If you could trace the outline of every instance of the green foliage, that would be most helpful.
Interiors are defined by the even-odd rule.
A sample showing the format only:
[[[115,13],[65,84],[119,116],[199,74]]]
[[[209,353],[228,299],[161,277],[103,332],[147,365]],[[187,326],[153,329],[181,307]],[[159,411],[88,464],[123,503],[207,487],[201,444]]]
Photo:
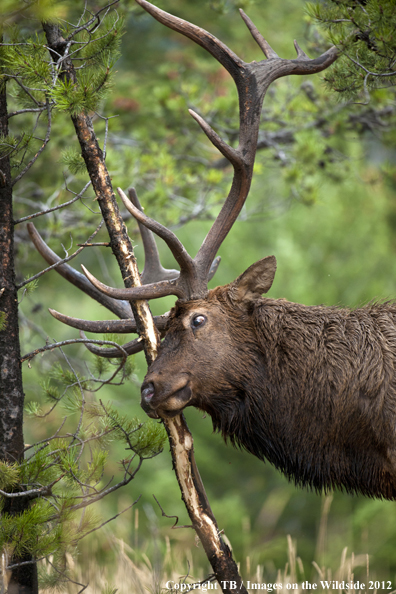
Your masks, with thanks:
[[[54,507],[50,502],[38,499],[31,506],[20,514],[12,515],[3,512],[0,519],[0,550],[7,550],[10,555],[23,556],[29,551],[35,558],[40,558],[53,556],[53,562],[58,569],[67,551],[73,551],[75,544],[81,537],[78,525],[70,521],[67,514],[54,514]]]
[[[135,369],[135,364],[134,357],[130,356],[125,360],[122,358],[115,358],[111,360],[100,356],[94,355],[93,358],[93,366],[95,374],[99,377],[101,377],[114,371],[114,366],[120,367],[115,377],[117,378],[121,378],[121,382],[126,379],[131,379],[131,377],[134,373]],[[103,336],[103,341],[112,342],[121,346],[126,342],[125,335],[119,335],[110,333]],[[102,348],[114,348],[114,345],[110,344],[104,344]]]
[[[76,378],[73,372],[68,368],[63,367],[58,361],[51,367],[50,374],[49,372],[50,377],[56,381],[66,385],[74,382]]]
[[[4,491],[11,491],[18,484],[20,479],[20,475],[19,466],[16,464],[9,464],[0,460],[0,489]]]
[[[128,357],[125,362],[121,359],[115,359],[116,363],[117,361],[121,367],[119,373],[122,377],[126,379],[130,379],[133,374],[135,370],[135,366],[133,357]]]
[[[64,35],[72,34],[76,42],[80,45],[80,49],[75,52],[74,59],[79,65],[76,74],[76,81],[59,79],[57,84],[51,88],[51,96],[60,110],[69,112],[72,116],[82,112],[89,112],[96,111],[110,87],[112,71],[119,54],[119,48],[123,31],[123,23],[121,19],[112,15],[104,19],[103,26],[99,28],[93,33],[84,29],[80,34],[74,35],[72,31],[66,29]]]
[[[136,418],[129,419],[126,415],[121,415],[117,408],[110,404],[104,405],[102,403],[99,405],[91,405],[89,414],[101,417],[104,422],[112,431],[114,436],[118,439],[124,441],[129,449],[142,458],[150,458],[159,454],[163,449],[166,438],[166,432],[162,424],[151,420],[142,423]]]
[[[96,66],[108,68],[112,68],[115,62],[120,55],[120,45],[122,36],[124,32],[124,20],[119,15],[115,16],[111,15],[105,21],[103,26],[92,33],[87,31],[83,31],[81,39],[85,43],[81,50],[80,59],[90,66]]]
[[[102,72],[100,70],[93,73],[84,73],[80,75],[77,84],[70,80],[60,81],[52,90],[51,96],[59,110],[68,112],[72,115],[77,115],[82,112],[89,113],[87,112],[96,111],[108,88],[108,81],[109,73],[106,68],[106,71]]]
[[[11,154],[13,171],[19,173],[37,153],[42,143],[42,139],[54,128],[54,117],[63,112],[73,115],[97,111],[110,87],[115,63],[119,55],[119,48],[123,32],[123,23],[121,18],[110,10],[101,16],[97,26],[84,26],[81,22],[85,19],[89,22],[92,17],[89,11],[82,14],[79,27],[74,26],[65,18],[60,21],[63,35],[69,39],[72,45],[71,62],[75,71],[75,77],[69,80],[62,70],[62,64],[55,64],[48,53],[46,37],[43,31],[34,29],[34,25],[41,21],[35,19],[29,22],[29,26],[19,27],[19,18],[25,19],[29,12],[38,13],[45,21],[56,22],[59,9],[63,16],[68,12],[73,13],[74,7],[66,9],[64,5],[57,3],[56,10],[51,8],[52,3],[40,2],[29,3],[30,9],[18,10],[18,3],[11,2],[8,8],[15,7],[15,12],[4,19],[4,44],[0,46],[0,80],[6,81],[13,107],[16,112],[21,111],[38,113],[33,133],[25,128],[25,123],[29,121],[25,115],[18,119],[13,132],[6,138],[0,139],[0,155]],[[63,155],[63,161],[73,175],[86,171],[79,157],[69,148]],[[52,123],[48,118],[52,113]]]
[[[324,28],[331,42],[340,47],[342,52],[342,56],[325,76],[328,87],[349,99],[359,97],[367,101],[369,91],[379,88],[392,86],[396,84],[396,73],[394,69],[396,54],[396,43],[394,32],[396,25],[395,5],[393,0],[369,0],[363,3],[357,0],[327,0],[322,3],[308,5],[309,14]]]
[[[72,503],[69,496],[67,506],[55,513],[54,505],[49,501],[41,498],[35,499],[29,508],[18,514],[2,513],[0,519],[0,549],[10,551],[17,556],[24,555],[28,551],[35,557],[39,558],[55,554],[62,554],[69,548],[72,540],[78,538],[77,531],[71,532],[67,507]],[[17,487],[19,483],[38,489],[44,484],[52,483],[57,477],[57,469],[49,463],[47,448],[38,450],[29,460],[24,461],[20,466],[14,465],[8,467],[2,462],[0,472],[2,488],[16,492],[20,491]]]
[[[16,23],[25,25],[29,19],[34,19],[40,21],[45,21],[59,18],[62,14],[64,16],[67,3],[59,1],[55,2],[52,0],[34,0],[26,3],[22,3],[18,0],[2,0],[0,16],[1,16],[0,23],[3,25],[11,26]]]
[[[81,173],[86,173],[86,167],[85,162],[82,156],[78,151],[73,148],[69,148],[62,152],[61,163],[67,166],[69,170],[73,175],[77,175]]]
[[[69,414],[76,414],[80,411],[82,403],[82,395],[80,390],[78,386],[74,386],[74,389],[68,391],[66,395],[62,400],[62,408]]]
[[[35,448],[34,453],[29,455],[20,465],[20,482],[26,485],[31,484],[37,484],[38,481],[42,484],[51,484],[58,476],[58,472],[54,465],[49,463],[49,458],[51,454],[52,448],[58,449],[59,444],[56,442],[48,442],[42,447]]]
[[[42,382],[41,387],[43,391],[45,399],[51,403],[55,402],[59,402],[59,401],[61,397],[60,392],[58,387],[53,384],[52,384],[51,380],[46,379]]]
[[[105,442],[100,435],[111,433],[113,439],[121,439],[141,460],[155,456],[161,451],[166,437],[163,427],[151,422],[141,424],[136,418],[129,420],[126,415],[122,416],[111,406],[90,405],[90,407],[90,421],[86,427],[82,426],[77,441],[70,435],[49,439],[47,443],[35,448],[34,452],[19,465],[0,464],[0,490],[18,491],[18,485],[22,483],[27,490],[34,490],[38,493],[29,508],[18,514],[12,515],[3,512],[0,517],[0,550],[8,549],[9,555],[21,556],[28,551],[36,558],[53,556],[54,571],[44,572],[42,585],[58,584],[57,572],[62,566],[62,576],[65,572],[64,557],[67,552],[72,552],[77,543],[87,534],[97,529],[101,522],[100,516],[86,509],[81,517],[77,505],[85,501],[85,505],[89,505],[89,498],[96,500],[97,494],[109,486],[102,484],[108,453],[103,447]],[[122,460],[128,481],[131,460]],[[55,377],[68,377],[58,365],[54,372]],[[89,458],[83,456],[84,444],[89,444]],[[52,387],[47,383],[42,387],[53,397]]]
[[[6,312],[2,311],[0,311],[0,331],[6,330],[5,329],[7,325],[7,318],[8,314]]]
[[[143,458],[150,458],[162,452],[167,437],[166,432],[162,424],[157,421],[149,420],[143,424],[142,430],[137,431],[135,430],[130,437],[131,449]]]
[[[27,415],[33,417],[37,417],[42,416],[42,408],[40,404],[35,401],[31,401],[26,403],[25,404],[24,410]]]
[[[19,42],[13,42],[18,45],[3,46],[3,51],[0,58],[5,67],[5,73],[11,73],[21,78],[26,86],[45,86],[47,89],[51,83],[51,72],[48,58],[48,54],[45,48],[45,39],[43,33],[36,35],[34,39],[30,39],[19,45]]]
[[[15,150],[20,142],[20,139],[10,134],[6,136],[0,136],[0,156],[3,157],[13,154]]]
[[[39,279],[34,279],[34,280],[24,286],[24,293],[29,295],[33,293],[37,288],[39,284]],[[26,278],[25,278],[24,281],[28,279]]]
[[[65,555],[73,552],[80,540],[100,526],[102,521],[100,515],[90,510],[89,506],[104,495],[112,482],[104,479],[105,470],[108,462],[108,446],[114,442],[122,443],[132,454],[131,458],[120,460],[124,476],[115,488],[127,483],[134,477],[133,460],[137,458],[139,469],[144,459],[151,458],[161,452],[166,436],[163,427],[153,423],[141,424],[137,418],[129,419],[127,415],[120,415],[114,407],[95,403],[84,390],[88,385],[87,380],[70,365],[55,363],[47,377],[41,383],[43,397],[50,405],[50,409],[44,413],[40,404],[32,401],[26,406],[28,413],[50,419],[60,402],[69,415],[78,413],[77,428],[72,432],[60,429],[53,435],[34,448],[28,447],[28,455],[20,465],[0,464],[0,489],[19,491],[21,486],[31,492],[32,504],[21,513],[13,515],[4,513],[0,514],[0,550],[7,550],[8,554],[18,556],[28,553],[39,559],[51,557],[52,569],[41,570],[42,586],[60,587],[63,580],[67,580],[68,571],[65,565]],[[82,515],[78,507],[84,507]],[[89,384],[95,379],[91,376]],[[5,502],[0,497],[0,504]]]
[[[100,377],[106,373],[110,370],[111,366],[110,360],[100,356],[94,356],[93,364],[94,366],[94,370],[97,376]]]

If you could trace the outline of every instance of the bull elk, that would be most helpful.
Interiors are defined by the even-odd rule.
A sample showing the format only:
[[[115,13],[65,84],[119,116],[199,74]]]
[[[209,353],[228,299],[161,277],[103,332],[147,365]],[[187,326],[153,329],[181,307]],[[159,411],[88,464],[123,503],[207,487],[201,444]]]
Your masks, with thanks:
[[[143,214],[135,193],[130,191],[130,199],[119,189],[120,195],[126,207],[137,220],[142,233],[146,252],[146,263],[141,287],[118,289],[105,286],[84,269],[86,278],[66,265],[59,266],[57,270],[120,317],[120,321],[96,322],[71,318],[50,310],[57,319],[81,330],[127,332],[137,331],[127,301],[173,295],[179,298],[171,312],[155,319],[158,329],[164,336],[157,358],[149,369],[142,386],[141,405],[152,418],[172,417],[191,405],[210,414],[214,427],[226,440],[271,463],[299,485],[306,485],[318,490],[339,488],[365,495],[396,499],[396,375],[396,304],[380,303],[353,310],[334,307],[306,306],[264,296],[272,285],[276,269],[275,256],[269,256],[255,263],[230,284],[208,291],[207,284],[218,263],[214,257],[236,219],[249,193],[256,150],[262,101],[271,82],[285,75],[317,73],[330,65],[337,58],[337,50],[332,48],[314,60],[309,59],[295,42],[298,57],[293,60],[280,59],[242,10],[242,17],[267,59],[260,62],[245,63],[220,41],[202,29],[164,12],[144,0],[136,1],[161,22],[190,38],[210,52],[231,74],[238,90],[240,111],[239,147],[231,147],[196,113],[189,111],[211,141],[234,167],[234,177],[228,197],[196,256],[192,258],[172,232]],[[164,270],[159,262],[152,232],[166,241],[180,267],[180,272]],[[30,232],[39,250],[51,264],[57,259],[30,224]],[[116,349],[98,350],[91,346],[90,350],[107,357],[120,356]],[[138,339],[123,347],[129,353],[137,352],[142,346]]]

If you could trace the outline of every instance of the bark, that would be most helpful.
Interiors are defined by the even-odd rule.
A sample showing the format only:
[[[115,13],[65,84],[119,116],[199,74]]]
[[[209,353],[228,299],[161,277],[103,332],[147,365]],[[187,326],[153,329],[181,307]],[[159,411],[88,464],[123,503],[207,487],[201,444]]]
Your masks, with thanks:
[[[24,445],[23,432],[23,417],[24,397],[21,366],[18,319],[18,303],[15,276],[14,251],[14,229],[10,159],[6,154],[0,160],[0,311],[5,317],[4,327],[0,332],[0,459],[8,463],[20,462],[23,458]],[[8,588],[9,594],[34,594],[38,592],[36,564],[34,562],[15,568],[12,572]],[[8,121],[6,85],[0,82],[0,136],[8,136]],[[6,498],[2,513],[15,514],[22,513],[29,505],[25,498]],[[11,559],[10,565],[33,560],[31,555],[27,553],[20,557]]]
[[[222,540],[194,459],[193,439],[182,415],[172,419],[164,420],[170,443],[173,465],[186,507],[194,528],[200,538],[215,575],[225,594],[247,594],[229,548]],[[116,201],[111,182],[104,160],[103,155],[96,138],[91,119],[86,113],[71,116],[82,152],[110,238],[111,247],[116,258],[126,287],[141,286],[141,280],[130,240]],[[145,343],[145,355],[149,366],[156,357],[160,341],[147,301],[132,301],[131,305],[139,333]],[[55,61],[63,52],[65,43],[56,24],[44,23],[44,29],[50,49],[54,50],[53,57]],[[73,65],[70,60],[65,60],[62,76],[76,81]],[[235,587],[230,587],[230,582],[235,582]]]
[[[125,287],[134,287],[134,280],[140,284],[140,277],[131,242],[124,222],[121,216],[112,186],[109,174],[93,128],[91,118],[85,114],[80,114],[72,117],[77,136],[93,187],[109,234],[111,247],[119,266]],[[158,333],[154,324],[147,301],[131,301],[131,306],[137,325],[138,333],[144,339],[146,359],[152,361],[156,354],[152,351],[152,346],[159,338]]]
[[[247,593],[230,549],[223,540],[204,488],[194,457],[193,439],[187,425],[183,414],[170,419],[164,419],[164,424],[167,431],[171,447],[171,453],[174,468],[185,505],[192,523],[193,527],[200,539],[215,576],[225,594],[247,594]]]

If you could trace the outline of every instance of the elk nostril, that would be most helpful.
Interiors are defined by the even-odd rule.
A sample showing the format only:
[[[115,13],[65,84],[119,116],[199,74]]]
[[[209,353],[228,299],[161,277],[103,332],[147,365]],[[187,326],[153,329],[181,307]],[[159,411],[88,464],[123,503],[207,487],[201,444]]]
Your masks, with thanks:
[[[151,400],[155,393],[154,384],[150,383],[149,383],[142,386],[141,394],[143,399],[147,402]]]

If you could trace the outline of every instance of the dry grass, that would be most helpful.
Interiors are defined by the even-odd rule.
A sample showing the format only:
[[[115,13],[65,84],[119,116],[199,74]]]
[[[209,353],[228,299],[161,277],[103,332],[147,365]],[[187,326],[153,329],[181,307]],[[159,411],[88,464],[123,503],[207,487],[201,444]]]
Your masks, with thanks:
[[[66,581],[51,588],[40,588],[42,594],[114,594],[178,594],[182,592],[222,592],[218,582],[199,586],[199,582],[207,580],[211,570],[201,549],[198,556],[190,531],[172,531],[172,546],[168,535],[163,535],[154,524],[150,540],[143,538],[138,534],[138,509],[134,517],[133,547],[105,528],[91,541],[88,547],[74,560],[70,554],[64,561],[67,573],[73,581]],[[376,581],[370,589],[369,576],[369,555],[354,555],[345,548],[339,552],[339,561],[334,563],[334,567],[326,566],[325,562],[328,545],[327,532],[327,522],[333,495],[324,497],[320,523],[316,543],[315,560],[305,566],[297,553],[297,546],[290,536],[287,537],[287,561],[283,569],[276,570],[272,562],[264,566],[253,561],[257,556],[257,551],[252,550],[250,555],[241,560],[241,571],[246,589],[250,593],[266,592],[266,594],[285,593],[305,594],[316,592],[330,594],[360,594],[365,591],[369,594],[377,594]],[[48,577],[54,572],[50,559],[40,567]],[[387,587],[380,586],[381,594],[393,594]],[[0,594],[6,594],[6,588],[0,578]],[[184,569],[188,567],[188,575],[181,574]],[[358,588],[349,587],[359,582]]]
[[[75,584],[68,584],[56,590],[59,594],[75,594],[81,591],[82,586],[77,584],[87,584],[84,594],[109,594],[113,592],[120,594],[155,594],[187,592],[189,583],[192,592],[221,592],[219,585],[213,584],[208,590],[207,585],[199,587],[198,582],[206,578],[200,569],[196,574],[192,565],[189,576],[181,576],[177,569],[180,559],[175,558],[168,541],[166,553],[161,563],[154,566],[147,556],[141,555],[139,562],[132,561],[135,551],[120,539],[112,538],[112,545],[117,551],[117,563],[114,567],[101,566],[93,560],[83,565],[75,563],[69,555],[67,562]],[[306,594],[310,590],[304,582],[308,581],[301,577],[306,574],[301,560],[297,554],[296,544],[289,535],[287,539],[288,560],[284,568],[278,571],[276,582],[269,581],[264,574],[263,565],[251,566],[248,556],[244,561],[244,582],[249,593],[266,592],[292,592],[296,594]],[[322,586],[321,581],[334,582],[332,581],[354,583],[356,567],[363,568],[366,575],[366,585],[367,587],[369,567],[367,555],[348,554],[346,547],[342,552],[339,566],[336,569],[321,567],[314,561],[315,575],[308,580],[310,585],[317,584],[316,592],[340,593],[346,588],[334,587],[326,588]],[[54,589],[42,589],[43,594],[52,594]],[[359,594],[367,588],[353,589],[354,594]],[[185,551],[187,557],[193,558],[191,552]],[[165,587],[169,580],[174,587]],[[376,594],[376,590],[372,589],[370,594]],[[278,588],[275,584],[282,585]]]

